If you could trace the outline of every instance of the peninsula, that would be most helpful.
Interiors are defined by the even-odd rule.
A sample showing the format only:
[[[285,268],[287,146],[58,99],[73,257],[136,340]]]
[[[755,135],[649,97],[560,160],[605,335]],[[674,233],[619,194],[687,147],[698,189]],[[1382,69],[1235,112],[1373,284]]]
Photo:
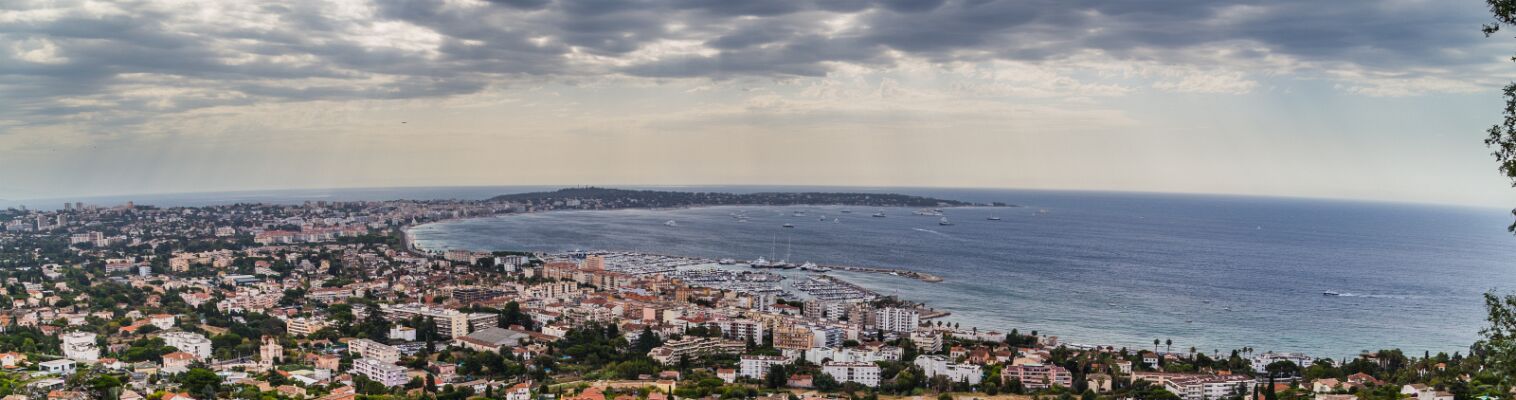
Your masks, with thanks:
[[[953,207],[976,206],[1008,206],[1004,203],[978,203],[890,193],[798,192],[725,193],[719,192],[689,192],[621,189],[592,187],[579,187],[547,192],[537,192],[501,195],[488,200],[494,202],[519,203],[534,207],[552,207],[565,206],[595,209],[647,208],[663,208],[730,205],[763,205],[776,206],[799,205],[840,205],[874,207]]]

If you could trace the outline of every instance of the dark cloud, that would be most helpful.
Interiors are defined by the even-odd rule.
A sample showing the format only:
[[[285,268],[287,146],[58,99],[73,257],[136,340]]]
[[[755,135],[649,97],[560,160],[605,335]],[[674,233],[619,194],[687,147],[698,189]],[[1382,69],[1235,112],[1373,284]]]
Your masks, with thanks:
[[[690,0],[489,0],[470,7],[440,0],[371,0],[377,15],[355,18],[347,10],[317,0],[246,5],[252,12],[206,21],[185,10],[138,0],[117,3],[123,12],[96,15],[82,7],[63,7],[60,17],[18,19],[0,25],[0,47],[19,50],[0,53],[0,101],[7,104],[0,119],[46,124],[85,114],[93,121],[214,106],[288,101],[434,97],[473,93],[514,77],[540,76],[581,78],[613,74],[656,77],[824,76],[835,62],[885,66],[899,53],[942,62],[991,58],[1051,62],[1080,52],[1097,51],[1117,59],[1189,65],[1218,62],[1192,50],[1219,46],[1232,49],[1230,62],[1243,64],[1273,56],[1380,71],[1451,70],[1489,64],[1494,58],[1477,29],[1486,12],[1479,5],[1441,1],[1316,0],[1246,1],[1166,0],[1140,1],[1046,0],[825,0],[768,1]],[[641,52],[668,42],[702,43],[710,52],[649,57]],[[132,97],[124,88],[152,85],[187,94],[153,101]],[[19,0],[0,5],[0,13],[50,7],[54,2]],[[394,33],[396,26],[421,29]]]

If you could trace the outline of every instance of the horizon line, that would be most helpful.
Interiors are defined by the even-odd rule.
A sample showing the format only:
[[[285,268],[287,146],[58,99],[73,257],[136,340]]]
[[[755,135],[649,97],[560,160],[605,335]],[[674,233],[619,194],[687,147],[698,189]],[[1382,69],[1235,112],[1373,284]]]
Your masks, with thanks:
[[[966,186],[937,186],[921,185],[899,186],[796,184],[518,184],[489,184],[485,185],[429,185],[301,187],[244,189],[213,191],[179,191],[147,193],[106,194],[77,196],[41,197],[22,199],[0,198],[0,202],[8,202],[15,206],[24,206],[26,202],[67,201],[73,202],[92,199],[107,199],[133,201],[132,196],[159,197],[227,194],[250,194],[279,192],[322,191],[399,190],[407,189],[502,188],[551,188],[546,191],[570,188],[598,187],[611,189],[626,188],[644,189],[649,188],[694,188],[739,187],[754,188],[771,187],[852,189],[862,191],[925,189],[1000,190],[1043,192],[1071,192],[1150,195],[1175,195],[1201,197],[1263,198],[1270,199],[1390,204],[1500,210],[1505,211],[1504,207],[1494,205],[1400,200],[1372,198],[1312,196],[1241,193],[1108,189]],[[411,198],[398,197],[371,201],[398,200],[464,200],[483,201],[489,198]],[[243,204],[268,204],[263,202],[236,202]],[[493,196],[513,193],[500,193]],[[41,207],[48,210],[54,207]]]

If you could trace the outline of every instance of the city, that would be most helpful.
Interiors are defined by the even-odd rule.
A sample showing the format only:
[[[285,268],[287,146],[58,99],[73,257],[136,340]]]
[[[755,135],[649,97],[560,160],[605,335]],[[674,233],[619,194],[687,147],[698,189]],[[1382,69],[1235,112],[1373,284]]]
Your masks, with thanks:
[[[409,243],[406,228],[431,221],[589,207],[587,202],[555,200],[538,204],[486,201],[382,201],[160,208],[132,203],[111,206],[69,203],[56,210],[5,209],[0,244],[7,303],[0,319],[4,387],[16,398],[206,399],[211,398],[341,399],[381,396],[512,399],[707,398],[1048,397],[1213,400],[1253,397],[1260,399],[1387,399],[1448,400],[1489,390],[1478,358],[1459,354],[1406,355],[1397,350],[1369,352],[1344,360],[1242,349],[1174,348],[1173,340],[1140,348],[1067,343],[1055,335],[965,326],[934,319],[947,315],[925,305],[878,294],[821,272],[784,287],[785,276],[728,265],[731,261],[617,252],[542,253],[421,250]]]

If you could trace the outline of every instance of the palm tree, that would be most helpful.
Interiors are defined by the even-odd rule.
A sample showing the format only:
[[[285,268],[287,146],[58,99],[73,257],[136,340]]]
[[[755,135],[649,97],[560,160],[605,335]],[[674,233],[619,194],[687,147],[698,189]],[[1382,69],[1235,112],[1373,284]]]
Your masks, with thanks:
[[[1192,361],[1195,357],[1197,349],[1193,346],[1192,345],[1189,349],[1190,356],[1189,356]]]
[[[1158,351],[1158,347],[1160,344],[1160,340],[1155,338],[1153,342],[1154,348],[1154,352],[1157,353]]]
[[[1171,339],[1166,339],[1166,352],[1172,352],[1172,339],[1170,338]]]

